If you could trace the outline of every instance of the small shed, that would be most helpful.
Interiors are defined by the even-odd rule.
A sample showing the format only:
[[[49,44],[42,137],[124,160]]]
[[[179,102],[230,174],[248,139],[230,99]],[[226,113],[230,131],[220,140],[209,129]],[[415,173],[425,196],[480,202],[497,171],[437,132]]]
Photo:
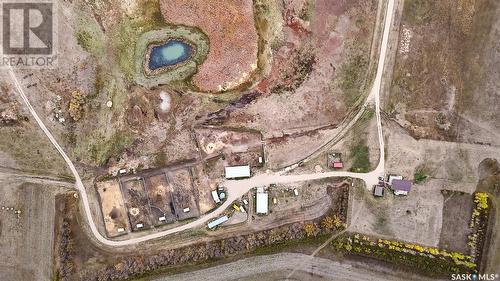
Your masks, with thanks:
[[[395,179],[392,181],[392,185],[391,187],[395,195],[401,195],[405,196],[408,195],[408,194],[411,189],[412,184],[411,181],[399,179]]]
[[[239,166],[225,167],[225,175],[226,179],[236,179],[249,178],[251,175],[250,167],[249,165],[245,165],[243,166]]]
[[[379,185],[378,185],[374,186],[374,188],[373,193],[375,197],[383,197],[384,195],[384,187]]]
[[[221,202],[218,194],[216,190],[212,190],[214,191],[211,191],[211,194],[213,199],[216,204],[220,203]]]
[[[340,153],[328,153],[327,158],[327,166],[334,169],[342,169],[344,166],[342,160],[342,154]]]

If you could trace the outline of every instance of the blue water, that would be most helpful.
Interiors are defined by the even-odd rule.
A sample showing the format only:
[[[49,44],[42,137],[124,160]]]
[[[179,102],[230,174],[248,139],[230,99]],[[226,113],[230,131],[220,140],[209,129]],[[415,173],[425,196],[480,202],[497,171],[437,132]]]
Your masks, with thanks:
[[[179,40],[170,40],[164,44],[157,46],[152,48],[149,60],[149,70],[155,70],[164,67],[172,66],[187,60],[191,56],[192,48],[190,45],[183,42]]]

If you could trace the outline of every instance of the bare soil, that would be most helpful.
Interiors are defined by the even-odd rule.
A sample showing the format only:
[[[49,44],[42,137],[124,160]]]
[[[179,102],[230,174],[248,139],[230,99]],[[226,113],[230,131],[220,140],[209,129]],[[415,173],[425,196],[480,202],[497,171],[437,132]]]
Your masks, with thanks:
[[[403,196],[401,197],[395,196],[386,188],[384,198],[376,198],[362,185],[351,190],[350,221],[350,230],[357,232],[396,240],[407,241],[423,245],[434,246],[438,245],[442,227],[442,220],[443,198],[439,190],[432,191],[414,188],[407,197]]]
[[[173,191],[172,199],[173,201],[173,205],[177,218],[180,220],[196,217],[200,215],[199,210],[197,203],[197,199],[193,191],[193,185],[191,175],[189,170],[183,169],[168,173],[168,179],[170,184]],[[188,212],[184,212],[185,209],[188,209]]]
[[[451,192],[443,191],[444,196],[443,217],[442,227],[439,245],[439,248],[442,248],[463,253],[467,253],[471,250],[467,244],[468,240],[468,236],[471,232],[469,225],[471,218],[474,205],[472,195],[458,192]]]
[[[375,1],[351,1],[347,2],[319,0],[310,5],[310,10],[304,6],[306,1],[288,1],[281,7],[284,20],[283,39],[273,48],[272,65],[269,75],[257,85],[257,90],[265,94],[249,105],[231,113],[226,125],[236,127],[242,126],[259,130],[267,137],[288,129],[307,128],[339,124],[350,110],[344,95],[358,97],[364,93],[362,81],[366,80],[368,65],[361,65],[352,69],[359,79],[349,93],[343,91],[340,86],[346,77],[338,74],[350,64],[350,59],[357,56],[358,51],[365,56],[364,60],[369,61],[369,53],[377,6]],[[307,10],[310,16],[304,17],[302,10]]]
[[[170,223],[176,221],[176,217],[173,211],[172,195],[173,191],[167,181],[166,175],[163,173],[157,175],[149,177],[145,179],[146,187],[150,204],[154,225],[157,226],[166,223]],[[165,220],[163,221],[159,220],[162,216]]]
[[[143,179],[140,178],[121,182],[122,192],[132,229],[134,231],[146,229],[152,227],[151,214],[149,203],[149,199],[143,185]],[[142,227],[140,226],[142,223]]]
[[[130,232],[130,224],[120,188],[118,180],[108,180],[110,181],[96,183],[96,188],[98,192],[101,205],[102,214],[103,214],[106,231],[109,237],[113,237]],[[119,227],[125,230],[125,232],[118,232]]]

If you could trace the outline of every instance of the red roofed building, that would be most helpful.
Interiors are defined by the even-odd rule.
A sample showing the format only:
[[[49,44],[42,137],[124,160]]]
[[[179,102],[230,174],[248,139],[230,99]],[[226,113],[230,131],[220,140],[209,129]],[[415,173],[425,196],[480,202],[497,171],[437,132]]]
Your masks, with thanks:
[[[341,162],[334,162],[333,164],[333,168],[338,169],[344,168],[343,167],[343,163]]]

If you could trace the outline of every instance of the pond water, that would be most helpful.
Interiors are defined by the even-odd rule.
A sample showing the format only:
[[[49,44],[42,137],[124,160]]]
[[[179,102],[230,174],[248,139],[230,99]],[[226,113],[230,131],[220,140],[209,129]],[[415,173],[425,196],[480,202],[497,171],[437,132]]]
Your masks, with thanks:
[[[149,60],[149,70],[155,70],[164,67],[172,66],[185,61],[190,58],[192,51],[192,47],[180,40],[170,40],[164,44],[156,46],[152,48]]]

